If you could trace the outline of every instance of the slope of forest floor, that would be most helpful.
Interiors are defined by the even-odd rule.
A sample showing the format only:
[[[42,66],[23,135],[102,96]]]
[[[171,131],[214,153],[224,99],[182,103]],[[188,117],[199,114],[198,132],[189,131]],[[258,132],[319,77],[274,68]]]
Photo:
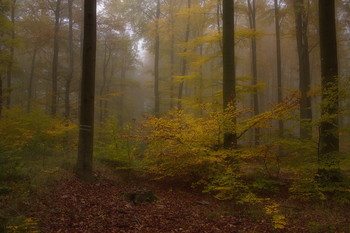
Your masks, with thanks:
[[[231,202],[218,201],[209,195],[169,183],[132,179],[127,181],[118,179],[115,175],[111,176],[109,172],[101,172],[97,177],[97,181],[90,183],[85,183],[77,179],[71,174],[66,174],[56,182],[47,187],[44,192],[36,193],[30,202],[28,217],[38,225],[36,228],[41,232],[148,232],[152,233],[163,232],[260,232],[337,232],[335,231],[319,231],[322,224],[317,222],[322,220],[313,215],[312,211],[298,211],[297,207],[294,214],[298,219],[291,221],[285,229],[277,230],[273,228],[269,219],[256,211],[257,214],[242,214],[248,212],[243,209],[234,209]],[[150,203],[134,204],[123,197],[122,193],[145,189],[150,190],[161,199]],[[306,215],[315,219],[315,231],[309,226],[310,220]],[[350,220],[345,218],[337,221],[345,221]],[[332,216],[325,216],[325,218],[332,218]]]

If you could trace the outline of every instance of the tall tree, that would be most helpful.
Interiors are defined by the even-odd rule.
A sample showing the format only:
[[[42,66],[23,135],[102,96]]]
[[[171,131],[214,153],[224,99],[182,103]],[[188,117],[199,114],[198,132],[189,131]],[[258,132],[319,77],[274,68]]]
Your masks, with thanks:
[[[274,0],[274,4],[275,24],[275,29],[276,47],[277,73],[277,102],[280,103],[282,102],[282,97],[283,99],[282,92],[282,70],[281,49],[281,42],[280,29],[281,25],[280,12],[280,0]],[[284,125],[282,120],[279,120],[278,124],[279,126],[279,136],[282,136],[283,134]]]
[[[179,85],[178,102],[177,106],[180,110],[182,107],[182,103],[184,84],[184,79],[182,79]],[[182,61],[181,76],[185,76],[187,72],[187,68],[188,64],[187,63],[187,59],[185,56],[187,49],[186,44],[185,47],[183,51],[184,57],[183,55]],[[190,14],[188,14],[186,26],[185,37],[184,44],[188,43],[190,35]],[[191,7],[191,0],[187,0],[187,9],[189,10]]]
[[[156,13],[155,23],[156,23],[155,51],[154,64],[154,87],[155,105],[155,109],[154,111],[156,116],[158,117],[160,114],[160,102],[159,83],[159,69],[160,49],[160,36],[159,29],[160,13],[161,15],[160,8],[160,0],[157,0]]]
[[[321,112],[323,120],[320,126],[320,160],[321,164],[319,171],[320,178],[324,181],[334,181],[334,171],[338,171],[337,158],[335,156],[339,150],[339,141],[338,108],[339,103],[338,84],[338,70],[337,49],[336,30],[335,7],[335,0],[319,0],[319,24],[320,46],[321,63],[322,85],[322,99]]]
[[[84,0],[84,29],[83,52],[82,72],[81,89],[80,112],[80,118],[79,141],[78,147],[77,170],[77,176],[82,179],[86,180],[91,179],[92,175],[93,145],[94,123],[94,111],[95,89],[95,76],[96,54],[96,0]]]
[[[249,25],[253,33],[253,35],[251,39],[251,57],[252,59],[251,63],[251,67],[253,82],[253,86],[257,86],[257,74],[258,76],[257,67],[257,53],[256,32],[256,1],[254,0],[247,0],[248,7]],[[258,115],[259,113],[259,109],[258,94],[257,90],[256,90],[253,95],[253,103],[254,115]],[[256,128],[254,133],[255,135],[255,145],[259,145],[259,130],[260,129]]]
[[[54,47],[52,66],[52,72],[51,74],[52,78],[51,109],[51,114],[56,117],[57,109],[57,104],[58,98],[57,100],[58,82],[58,65],[59,45],[59,39],[60,21],[61,1],[62,0],[57,0],[56,5],[56,7],[54,11],[55,15],[54,37],[54,42],[53,49]]]
[[[34,79],[35,67],[36,60],[38,49],[36,45],[33,50],[32,60],[31,63],[31,67],[29,79],[28,86],[27,94],[28,94],[27,110],[28,114],[31,110],[32,104],[33,83]]]
[[[73,35],[73,7],[73,0],[68,0],[68,14],[69,22],[68,43],[69,62],[69,66],[68,73],[66,80],[65,91],[65,117],[67,121],[70,117],[70,95],[71,83],[73,78],[74,70],[74,56]]]
[[[235,84],[236,86],[235,69],[235,60],[234,56],[235,52],[234,43],[234,0],[223,0],[223,52],[222,50],[223,58],[223,105],[224,111],[232,104],[235,108],[236,104],[235,101],[236,95],[236,91]],[[237,136],[235,131],[225,133],[224,138],[224,148],[232,148],[237,147]],[[234,121],[236,120],[232,119]]]
[[[301,122],[300,127],[300,138],[311,138],[311,128],[308,124],[312,118],[311,99],[308,95],[310,88],[311,83],[310,76],[309,46],[308,37],[308,29],[309,19],[308,14],[309,4],[309,0],[303,1],[305,0],[294,0],[295,21],[296,29],[296,36],[297,46],[299,65],[299,89],[301,94],[300,111],[300,118]]]
[[[10,109],[11,105],[11,101],[12,85],[13,63],[14,65],[14,45],[11,45],[10,48],[10,57],[8,62],[7,73],[7,89],[6,108],[9,109]],[[11,40],[14,41],[15,39],[15,27],[14,29],[15,23],[15,14],[16,0],[13,0],[11,6],[11,21],[12,25],[11,34]]]

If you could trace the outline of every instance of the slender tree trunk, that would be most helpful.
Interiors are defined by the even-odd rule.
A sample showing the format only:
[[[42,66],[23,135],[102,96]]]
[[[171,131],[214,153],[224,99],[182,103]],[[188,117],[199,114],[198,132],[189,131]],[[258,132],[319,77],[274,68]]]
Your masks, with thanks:
[[[78,148],[77,169],[77,176],[82,179],[88,180],[92,179],[93,158],[93,146],[94,124],[94,111],[95,89],[95,76],[96,54],[96,0],[84,0],[84,30],[83,53],[82,71],[81,90],[80,123]]]
[[[175,31],[173,14],[171,12],[171,32],[170,51],[170,91],[170,108],[171,110],[174,106],[174,78],[175,72],[174,68],[175,64]]]
[[[282,102],[282,97],[283,99],[282,92],[282,72],[281,53],[281,48],[280,29],[280,18],[279,11],[280,7],[279,0],[274,0],[275,20],[276,43],[276,48],[277,68],[277,102],[280,103]],[[282,120],[279,120],[278,124],[279,126],[279,136],[283,136],[284,125]]]
[[[11,104],[12,84],[13,65],[14,63],[14,47],[15,46],[11,45],[10,50],[10,57],[7,69],[7,89],[6,108],[10,110]],[[15,10],[16,0],[14,0],[12,1],[11,10],[11,22],[14,27],[15,21]],[[15,30],[16,29],[12,28],[11,33],[11,40],[14,40],[16,35],[15,34]]]
[[[33,53],[31,65],[31,69],[30,74],[28,86],[28,97],[27,108],[27,112],[29,113],[31,112],[32,102],[32,101],[33,83],[35,70],[35,66],[37,51],[37,47],[35,47]]]
[[[178,109],[181,109],[182,107],[182,103],[184,84],[184,79],[182,79],[179,85],[178,101],[177,105]],[[186,44],[188,43],[190,34],[190,15],[189,13],[187,20],[185,36],[185,42],[184,40],[185,45],[185,49],[183,51],[184,54],[186,54],[187,50]],[[181,76],[185,76],[187,72],[187,60],[185,56],[184,56],[182,60],[182,67]],[[191,7],[191,0],[187,0],[187,8],[190,9]]]
[[[321,114],[324,119],[321,123],[320,128],[320,152],[319,156],[320,166],[318,173],[319,179],[329,185],[334,182],[339,181],[339,167],[337,155],[339,151],[339,135],[338,112],[339,105],[338,82],[338,72],[337,49],[336,31],[335,10],[335,1],[331,0],[319,0],[319,24],[321,65],[322,83],[322,97]]]
[[[297,46],[299,62],[299,87],[301,95],[300,110],[300,118],[301,122],[300,127],[300,138],[311,138],[311,128],[309,125],[312,119],[311,99],[308,95],[310,88],[311,83],[310,76],[309,48],[308,43],[308,13],[305,8],[304,0],[294,0],[295,14],[296,30]]]
[[[257,87],[257,74],[258,76],[257,69],[257,51],[256,38],[255,34],[251,40],[251,49],[252,61],[251,66],[253,82],[253,86]],[[249,13],[249,22],[250,28],[253,32],[256,33],[256,4],[255,0],[247,0]],[[258,89],[257,91],[256,89],[253,95],[253,104],[254,114],[255,116],[259,114]],[[258,128],[257,127],[254,131],[255,138],[254,143],[255,141],[255,145],[259,145],[259,135],[260,133]]]
[[[69,58],[69,69],[66,81],[65,96],[65,116],[66,120],[70,120],[70,95],[71,83],[73,78],[74,70],[74,55],[73,36],[73,16],[72,12],[73,4],[73,0],[68,0],[68,8],[69,28],[68,40]]]
[[[107,78],[107,69],[110,61],[111,53],[111,49],[108,48],[107,41],[105,41],[104,62],[103,60],[103,78],[102,85],[100,89],[100,110],[100,122],[102,123],[104,120],[104,114],[103,116],[104,110],[103,103],[108,101],[103,100],[103,98],[104,92],[106,88]]]
[[[52,67],[52,86],[51,107],[51,114],[52,116],[56,116],[57,110],[57,104],[58,100],[57,96],[58,86],[58,60],[59,46],[58,42],[59,38],[58,37],[60,26],[60,20],[61,0],[57,0],[55,12],[55,17],[54,38],[54,46],[53,44],[54,49]]]
[[[235,109],[236,105],[235,97],[236,99],[236,91],[235,84],[236,86],[235,69],[235,61],[234,54],[235,56],[234,39],[234,0],[223,0],[223,106],[224,112],[231,104]],[[224,135],[224,148],[237,148],[237,136],[235,130],[232,132],[226,132]],[[236,119],[232,119],[233,123],[236,124]]]
[[[121,70],[120,91],[121,95],[120,93],[119,104],[120,107],[119,112],[119,124],[122,129],[124,126],[124,103],[125,85],[126,71],[126,67],[124,63],[123,66]]]
[[[156,118],[157,117],[159,117],[160,113],[160,101],[159,82],[159,68],[160,48],[160,41],[159,30],[160,10],[160,0],[157,0],[156,20],[156,29],[155,48],[154,68],[154,86],[155,106],[155,110],[154,110]]]

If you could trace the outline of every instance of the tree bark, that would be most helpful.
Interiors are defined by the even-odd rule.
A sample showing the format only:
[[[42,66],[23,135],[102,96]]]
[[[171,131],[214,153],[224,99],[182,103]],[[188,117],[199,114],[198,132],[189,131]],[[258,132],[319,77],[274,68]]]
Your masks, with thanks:
[[[3,87],[2,76],[0,72],[0,120],[2,116],[3,102]]]
[[[300,138],[311,138],[311,128],[309,125],[312,119],[311,99],[308,95],[310,88],[311,83],[310,76],[309,48],[308,41],[308,12],[306,12],[304,0],[294,0],[295,15],[296,33],[297,47],[299,63],[299,87],[301,95],[300,110],[300,118],[301,122],[300,127]]]
[[[32,102],[32,101],[33,83],[35,70],[35,66],[37,51],[37,47],[35,47],[33,53],[31,65],[31,69],[30,74],[28,86],[28,97],[27,108],[27,112],[29,113],[31,112]]]
[[[10,47],[10,57],[7,69],[7,89],[6,108],[10,110],[11,104],[12,84],[13,65],[14,63],[14,47],[12,44]],[[11,6],[11,21],[12,25],[14,28],[15,20],[15,10],[16,0],[13,0]],[[13,28],[12,27],[11,32],[11,38],[12,42],[14,40],[16,35],[15,33],[15,29]]]
[[[155,106],[155,110],[154,110],[156,118],[157,117],[159,117],[160,113],[160,101],[159,82],[159,68],[160,48],[160,41],[159,30],[160,10],[160,0],[157,0],[156,19],[156,29],[155,48],[154,68],[154,86]]]
[[[281,104],[283,96],[282,89],[282,69],[281,50],[280,27],[280,18],[279,11],[280,7],[279,0],[274,0],[275,21],[275,30],[276,36],[275,34],[276,42],[276,49],[277,69],[277,102]],[[284,125],[282,120],[278,120],[279,130],[279,136],[283,136]]]
[[[184,79],[182,79],[179,85],[178,101],[177,105],[178,109],[182,109],[182,103],[184,84]],[[188,43],[190,34],[190,15],[189,13],[187,20],[185,36],[185,42],[184,40],[185,46],[187,46],[186,44]],[[187,60],[185,56],[186,55],[184,55],[182,61],[182,67],[181,76],[185,76],[187,73]],[[187,8],[190,9],[191,7],[191,0],[187,0]],[[187,47],[185,47],[183,51],[184,54],[187,52]]]
[[[107,71],[110,60],[111,54],[111,50],[112,49],[108,48],[107,41],[105,41],[104,59],[103,64],[103,78],[102,85],[100,89],[100,98],[101,98],[99,102],[100,102],[100,118],[99,120],[101,124],[104,120],[104,102],[108,102],[102,99],[106,88],[107,82]]]
[[[94,124],[94,111],[95,89],[95,76],[96,54],[96,0],[84,0],[84,30],[83,53],[82,71],[81,90],[80,123],[78,148],[77,169],[77,176],[82,179],[88,180],[92,179],[93,158],[93,146]]]
[[[51,114],[52,116],[56,116],[57,110],[57,106],[58,98],[57,100],[58,82],[58,60],[59,46],[58,42],[59,40],[58,36],[60,28],[60,10],[61,0],[57,0],[55,12],[55,17],[54,38],[54,46],[53,44],[54,49],[52,67],[52,86],[51,107]]]
[[[236,105],[235,99],[236,97],[236,91],[235,87],[236,83],[235,72],[235,60],[234,56],[235,52],[234,43],[234,0],[223,0],[223,106],[224,112],[232,104],[235,109]],[[237,136],[235,130],[233,132],[226,132],[224,135],[224,148],[237,148]],[[232,120],[235,125],[236,119],[232,119]]]
[[[336,154],[339,152],[339,136],[338,113],[339,102],[338,89],[338,72],[337,49],[336,32],[335,9],[335,2],[332,0],[319,0],[319,23],[320,45],[321,64],[322,84],[322,95],[321,114],[324,119],[321,123],[320,128],[320,150],[319,159],[320,161],[319,176],[323,181],[327,181],[334,182],[336,178],[336,174],[339,170]]]
[[[252,72],[253,84],[256,88],[258,82],[257,81],[257,74],[258,76],[257,69],[257,54],[256,35],[255,37],[256,29],[256,4],[255,0],[247,0],[248,5],[249,19],[249,24],[250,28],[254,33],[254,35],[251,40],[251,51],[252,59],[251,68]],[[254,114],[255,116],[259,114],[259,113],[258,90],[256,89],[253,95],[253,104]],[[260,132],[258,128],[255,128],[254,133],[254,138],[255,145],[259,145],[259,136]]]
[[[69,28],[68,38],[69,60],[69,68],[67,77],[66,81],[65,96],[65,119],[68,120],[70,119],[70,95],[71,83],[73,78],[74,70],[74,56],[73,35],[73,16],[72,12],[73,4],[73,0],[68,0],[68,8]]]

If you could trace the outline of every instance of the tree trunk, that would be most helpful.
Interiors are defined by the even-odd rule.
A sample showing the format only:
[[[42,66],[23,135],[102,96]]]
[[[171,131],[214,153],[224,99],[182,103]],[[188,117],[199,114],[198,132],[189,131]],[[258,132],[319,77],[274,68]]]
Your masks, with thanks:
[[[30,74],[28,86],[28,95],[27,112],[29,113],[31,112],[32,102],[33,83],[35,70],[35,66],[37,51],[37,47],[35,47],[33,53],[31,65],[31,69]]]
[[[319,23],[320,45],[321,64],[322,84],[322,97],[321,114],[324,119],[321,123],[320,128],[320,152],[319,156],[320,166],[318,173],[320,179],[325,182],[332,182],[339,181],[339,176],[337,175],[339,171],[337,155],[339,151],[339,136],[338,113],[339,100],[338,91],[338,72],[337,49],[336,33],[335,10],[335,2],[332,0],[319,0]]]
[[[124,126],[124,102],[125,86],[126,70],[126,66],[124,63],[123,66],[121,70],[120,90],[119,107],[120,105],[119,112],[119,125],[122,129]]]
[[[58,37],[60,26],[60,8],[61,0],[57,0],[55,12],[55,17],[54,38],[54,49],[52,67],[52,86],[51,107],[51,114],[52,116],[56,116],[57,110],[57,104],[58,98],[57,100],[58,80],[58,59],[59,47],[58,42],[59,38]]]
[[[234,56],[235,52],[234,45],[234,0],[223,0],[223,106],[224,112],[231,104],[235,109],[236,105],[235,97],[236,99],[236,91],[235,84],[236,86],[235,69],[235,60]],[[237,148],[237,136],[235,130],[233,132],[226,132],[224,135],[224,148]],[[236,124],[236,119],[232,119],[233,123]]]
[[[1,72],[0,73],[0,120],[2,116],[3,102],[3,86]]]
[[[274,0],[275,19],[276,47],[277,68],[277,102],[281,104],[283,96],[282,93],[282,72],[281,53],[281,48],[280,29],[280,18],[279,11],[280,5],[278,0]],[[279,120],[278,124],[279,126],[279,137],[283,136],[284,125],[282,120]]]
[[[103,60],[103,80],[102,85],[100,89],[100,98],[101,98],[99,102],[100,102],[100,122],[101,124],[104,120],[104,114],[103,116],[104,110],[104,102],[108,102],[105,100],[103,100],[103,97],[107,82],[107,69],[110,61],[111,53],[111,49],[109,49],[107,45],[107,41],[105,41],[104,62]]]
[[[7,89],[6,108],[10,110],[11,104],[12,84],[13,65],[14,63],[14,47],[15,46],[11,45],[10,50],[10,56],[8,65],[7,70]],[[11,22],[14,27],[15,21],[15,10],[16,0],[13,0],[11,7]],[[16,35],[15,34],[15,30],[13,27],[11,30],[11,40],[14,40]]]
[[[310,88],[311,83],[310,76],[309,48],[308,43],[308,13],[305,8],[304,0],[294,0],[295,15],[296,31],[297,47],[299,62],[299,87],[301,95],[300,110],[300,118],[301,122],[300,127],[300,138],[311,138],[311,130],[310,123],[312,119],[311,99],[308,95]]]
[[[251,66],[253,82],[253,86],[257,87],[257,74],[258,76],[257,69],[257,52],[256,37],[254,33],[253,39],[252,37],[251,42],[252,61]],[[256,4],[255,0],[247,0],[248,5],[249,19],[249,24],[250,28],[255,34],[256,30]],[[254,114],[255,116],[259,114],[259,113],[258,90],[256,89],[253,95],[253,104]],[[255,145],[259,145],[259,135],[260,133],[258,128],[257,127],[254,131],[255,140],[254,138]]]
[[[79,140],[78,147],[77,170],[77,176],[82,179],[89,180],[92,178],[93,148],[94,120],[94,111],[95,89],[95,76],[96,54],[96,0],[84,0],[84,29],[83,52],[82,70],[80,110],[80,119]]]
[[[182,107],[182,103],[184,84],[184,79],[182,79],[179,85],[178,101],[177,105],[178,109],[181,109]],[[188,43],[190,34],[190,15],[189,13],[187,20],[185,36],[185,42],[184,40],[185,46],[187,46],[186,44]],[[185,56],[185,54],[182,60],[182,67],[181,76],[185,76],[187,72],[187,60]],[[190,9],[191,7],[191,0],[187,0],[187,8]],[[187,51],[187,47],[185,47],[185,48],[183,51],[184,55]]]
[[[170,108],[171,110],[174,106],[174,78],[175,72],[174,68],[175,64],[175,33],[174,20],[173,15],[171,10],[171,32],[170,51],[170,91]]]
[[[68,0],[68,8],[69,28],[68,42],[69,56],[69,69],[66,81],[65,96],[65,119],[68,120],[70,119],[70,90],[74,72],[74,55],[73,36],[73,16],[72,12],[73,4],[73,0]]]
[[[160,48],[160,41],[159,30],[160,10],[160,0],[157,1],[156,20],[156,29],[155,48],[154,68],[154,86],[155,106],[155,110],[154,110],[156,118],[157,117],[159,117],[160,113],[160,102],[159,83],[159,68]]]

